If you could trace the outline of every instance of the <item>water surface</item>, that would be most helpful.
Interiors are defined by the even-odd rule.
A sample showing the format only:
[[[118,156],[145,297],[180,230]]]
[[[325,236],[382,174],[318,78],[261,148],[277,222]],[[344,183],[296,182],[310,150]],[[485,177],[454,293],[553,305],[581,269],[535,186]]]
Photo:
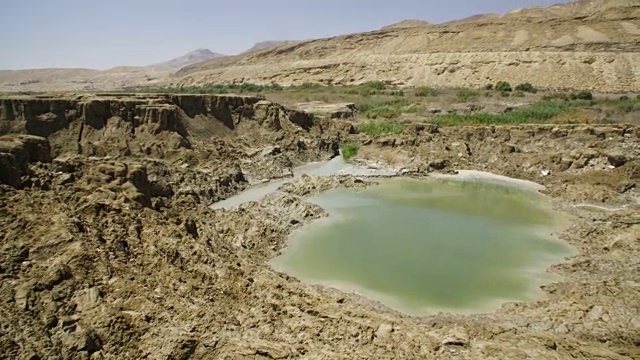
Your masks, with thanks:
[[[288,273],[306,282],[332,286],[344,291],[358,293],[410,314],[426,314],[441,310],[461,313],[492,310],[505,301],[530,300],[540,295],[538,285],[551,279],[544,271],[549,265],[560,261],[572,252],[568,245],[554,238],[551,233],[559,224],[559,216],[551,212],[540,195],[515,188],[475,181],[432,180],[428,181],[393,179],[365,190],[345,189],[333,190],[309,199],[328,210],[332,216],[314,222],[293,234],[288,247],[271,263],[275,269]]]

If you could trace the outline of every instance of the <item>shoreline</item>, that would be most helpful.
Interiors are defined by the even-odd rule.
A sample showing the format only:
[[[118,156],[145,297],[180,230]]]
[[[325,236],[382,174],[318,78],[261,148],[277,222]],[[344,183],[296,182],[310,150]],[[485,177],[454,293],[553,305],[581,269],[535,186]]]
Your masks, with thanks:
[[[527,285],[527,291],[521,295],[524,300],[502,298],[485,301],[477,306],[460,309],[448,307],[429,306],[418,309],[411,309],[404,306],[393,304],[402,304],[398,297],[382,293],[350,282],[340,281],[309,279],[297,276],[293,271],[286,272],[286,267],[276,260],[283,257],[287,248],[300,246],[300,232],[313,231],[317,229],[312,226],[328,226],[337,221],[344,221],[346,217],[334,214],[328,209],[321,206],[327,215],[310,221],[288,233],[285,243],[267,262],[267,266],[273,271],[284,274],[295,279],[302,285],[315,287],[326,293],[332,293],[336,292],[351,297],[355,297],[358,301],[383,311],[401,315],[412,318],[424,318],[444,314],[452,316],[479,316],[497,314],[503,306],[516,303],[541,301],[546,299],[546,293],[540,288],[565,280],[562,276],[552,271],[554,266],[565,262],[569,258],[577,255],[578,251],[571,243],[561,238],[560,234],[570,226],[569,214],[562,210],[546,209],[550,211],[557,212],[565,219],[561,224],[554,224],[549,227],[550,233],[538,234],[541,239],[563,243],[571,252],[558,261],[543,261],[541,265],[531,264],[519,270],[522,275],[533,274]],[[457,174],[453,175],[441,174],[429,174],[420,178],[415,178],[404,176],[396,176],[388,177],[389,180],[396,179],[429,180],[449,179],[457,181],[478,181],[499,186],[511,187],[524,192],[535,192],[538,196],[544,197],[537,192],[546,188],[541,185],[530,181],[522,180],[485,172],[469,170],[462,170]],[[331,188],[315,194],[302,197],[303,201],[318,205],[315,201],[309,199],[337,188]],[[339,176],[358,177],[353,175],[341,175]]]

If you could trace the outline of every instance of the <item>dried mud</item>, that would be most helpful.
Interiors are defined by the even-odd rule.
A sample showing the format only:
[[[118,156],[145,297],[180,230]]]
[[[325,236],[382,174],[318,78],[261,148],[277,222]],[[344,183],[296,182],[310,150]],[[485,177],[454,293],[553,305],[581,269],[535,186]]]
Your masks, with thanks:
[[[640,218],[637,183],[640,176],[640,127],[627,125],[476,127],[442,128],[421,124],[409,126],[404,134],[373,139],[346,128],[343,121],[316,120],[312,116],[257,99],[219,96],[102,96],[68,99],[0,98],[0,273],[0,355],[9,359],[222,359],[487,358],[503,359],[548,358],[627,359],[640,357],[640,256]],[[571,216],[571,226],[559,236],[577,249],[578,254],[549,269],[562,279],[543,288],[546,297],[536,302],[504,304],[496,313],[467,316],[440,313],[420,318],[406,316],[360,298],[330,289],[310,286],[270,269],[267,262],[285,245],[289,232],[327,213],[300,197],[338,186],[366,186],[369,181],[346,177],[301,177],[260,201],[243,204],[230,210],[212,210],[207,206],[267,178],[289,177],[294,166],[336,155],[339,143],[347,139],[363,143],[358,161],[394,166],[410,177],[469,168],[542,183],[558,208]],[[627,207],[619,211],[599,211],[571,206],[577,203]]]

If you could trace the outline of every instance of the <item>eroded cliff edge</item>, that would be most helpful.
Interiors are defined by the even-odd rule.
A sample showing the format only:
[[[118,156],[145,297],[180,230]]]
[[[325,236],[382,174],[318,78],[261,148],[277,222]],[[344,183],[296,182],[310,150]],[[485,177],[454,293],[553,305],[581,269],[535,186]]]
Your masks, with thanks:
[[[636,357],[640,336],[637,277],[640,227],[637,184],[640,177],[638,126],[627,125],[499,126],[439,128],[429,124],[410,124],[402,134],[371,139],[343,120],[321,120],[256,98],[162,95],[104,95],[75,98],[7,98],[1,100],[0,178],[0,352],[11,358],[103,359],[112,358],[182,359],[327,357],[332,358],[581,358],[623,359]],[[573,216],[572,227],[559,235],[579,250],[577,255],[551,269],[563,279],[544,288],[545,298],[537,302],[505,304],[497,313],[472,316],[436,315],[413,319],[345,294],[305,285],[271,270],[266,263],[285,244],[288,233],[325,212],[295,195],[333,186],[350,186],[348,181],[301,178],[284,192],[229,210],[211,210],[208,205],[265,178],[288,176],[294,165],[334,155],[339,141],[360,141],[359,160],[400,167],[416,177],[431,172],[469,168],[533,180],[546,185],[557,206]],[[631,205],[614,212],[571,207],[585,202],[613,208]]]

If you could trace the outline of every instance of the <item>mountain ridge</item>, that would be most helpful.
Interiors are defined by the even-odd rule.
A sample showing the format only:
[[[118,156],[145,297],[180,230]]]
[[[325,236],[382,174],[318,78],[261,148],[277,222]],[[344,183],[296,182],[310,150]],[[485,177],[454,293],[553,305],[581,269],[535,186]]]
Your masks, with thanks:
[[[640,91],[640,2],[636,0],[578,0],[567,4],[513,10],[503,14],[480,14],[440,24],[428,24],[420,20],[407,20],[372,31],[304,41],[272,41],[260,42],[241,54],[217,57],[177,67],[118,67],[103,71],[59,69],[0,71],[0,90],[13,91],[84,90],[106,90],[132,87],[175,86],[198,86],[219,83],[244,83],[269,84],[275,82],[283,86],[312,82],[324,84],[352,84],[375,80],[401,86],[483,86],[489,83],[502,80],[518,83],[529,82],[541,88],[581,88],[607,92]]]

